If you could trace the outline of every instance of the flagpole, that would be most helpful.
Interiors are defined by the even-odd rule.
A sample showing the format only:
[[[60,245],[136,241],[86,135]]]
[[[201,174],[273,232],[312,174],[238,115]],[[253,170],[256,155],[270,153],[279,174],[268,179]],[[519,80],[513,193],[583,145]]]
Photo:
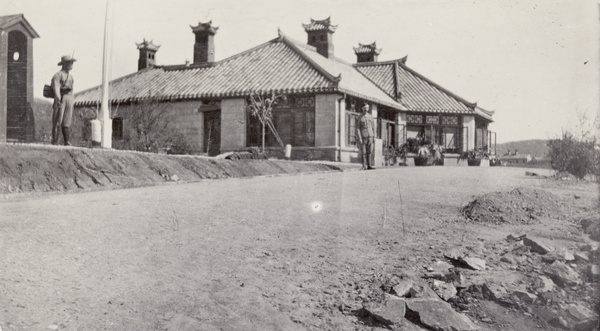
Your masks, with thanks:
[[[112,121],[110,111],[109,86],[109,82],[110,52],[111,54],[110,45],[111,36],[110,34],[111,30],[109,27],[112,23],[111,17],[109,16],[112,0],[107,0],[106,4],[105,23],[104,35],[103,54],[102,79],[102,89],[101,108],[98,117],[101,123],[101,148],[112,148]]]

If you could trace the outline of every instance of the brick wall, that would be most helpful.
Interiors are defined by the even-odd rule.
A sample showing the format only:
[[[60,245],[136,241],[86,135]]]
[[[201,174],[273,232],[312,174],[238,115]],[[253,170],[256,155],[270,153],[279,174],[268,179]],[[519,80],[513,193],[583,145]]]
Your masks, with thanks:
[[[245,99],[241,98],[239,99],[223,99],[221,102],[221,153],[229,151],[238,150],[246,148],[246,126],[247,128],[246,104]]]

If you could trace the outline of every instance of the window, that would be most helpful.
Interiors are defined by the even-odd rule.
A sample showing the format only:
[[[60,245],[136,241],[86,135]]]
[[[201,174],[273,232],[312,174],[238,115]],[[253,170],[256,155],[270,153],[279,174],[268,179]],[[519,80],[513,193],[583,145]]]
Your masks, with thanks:
[[[123,119],[122,117],[112,118],[112,140],[123,140]]]
[[[349,146],[357,146],[356,131],[356,124],[358,117],[358,113],[346,112],[346,145]]]
[[[280,101],[273,109],[273,124],[283,143],[295,146],[314,146],[315,142],[315,121],[314,96],[302,97],[290,96],[284,101]],[[249,118],[248,124],[248,146],[257,146],[262,144],[262,125],[259,119],[248,114]],[[265,128],[265,146],[274,147],[279,146],[279,143],[269,128]]]
[[[446,150],[447,151],[452,153],[453,152],[459,152],[459,128],[457,127],[444,127],[443,138],[443,145]]]
[[[406,120],[408,124],[406,131],[406,138],[423,138],[435,144],[442,146],[446,152],[457,153],[461,150],[460,145],[461,141],[460,137],[461,129],[459,124],[461,119],[457,116],[424,115],[414,114],[407,114]]]

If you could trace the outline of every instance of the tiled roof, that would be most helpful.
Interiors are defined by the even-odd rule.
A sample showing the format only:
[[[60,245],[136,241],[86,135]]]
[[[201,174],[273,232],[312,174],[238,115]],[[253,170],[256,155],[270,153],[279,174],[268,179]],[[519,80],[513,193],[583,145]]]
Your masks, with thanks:
[[[307,24],[302,24],[302,25],[306,32],[310,31],[318,31],[327,30],[334,33],[337,28],[337,25],[332,25],[329,17],[326,19],[322,20],[315,20],[311,19],[311,23]]]
[[[378,55],[381,53],[381,49],[377,49],[376,45],[376,41],[371,44],[361,44],[360,42],[358,47],[353,47],[355,54],[369,54],[374,53]]]
[[[5,30],[22,21],[24,27],[29,33],[31,37],[35,38],[39,38],[39,35],[37,33],[25,18],[23,14],[18,14],[14,15],[0,16],[0,30]]]
[[[451,113],[477,114],[491,121],[493,112],[485,110],[477,106],[476,103],[471,103],[447,90],[420,74],[406,66],[406,58],[403,59],[385,62],[365,63],[361,63],[355,64],[355,67],[390,96],[398,98],[401,103],[406,106],[409,110],[422,112]]]
[[[336,92],[345,93],[397,109],[405,108],[372,83],[351,65],[336,59],[328,59],[317,53],[314,47],[296,42],[281,34],[278,38],[234,56],[212,64],[196,66],[162,66],[145,69],[110,82],[110,98],[113,103],[124,103],[142,99],[152,96],[162,100],[243,97],[254,91],[289,93],[319,93]],[[75,105],[80,106],[97,104],[100,99],[100,86],[76,93]]]
[[[339,77],[338,91],[357,96],[373,102],[379,103],[396,109],[405,110],[404,106],[388,95],[380,88],[374,84],[357,70],[353,65],[345,62],[337,58],[327,58],[318,53],[314,47],[301,43],[289,38],[285,37],[290,43],[304,54],[308,60],[314,63],[317,67],[321,68],[330,75],[335,77]]]

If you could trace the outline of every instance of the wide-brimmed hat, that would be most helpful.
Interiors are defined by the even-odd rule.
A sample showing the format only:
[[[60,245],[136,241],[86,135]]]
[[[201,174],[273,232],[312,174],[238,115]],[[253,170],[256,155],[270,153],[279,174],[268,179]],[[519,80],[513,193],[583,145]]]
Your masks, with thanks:
[[[60,65],[62,65],[66,63],[73,62],[77,61],[77,60],[68,55],[65,55],[61,57],[61,61],[57,64]]]

